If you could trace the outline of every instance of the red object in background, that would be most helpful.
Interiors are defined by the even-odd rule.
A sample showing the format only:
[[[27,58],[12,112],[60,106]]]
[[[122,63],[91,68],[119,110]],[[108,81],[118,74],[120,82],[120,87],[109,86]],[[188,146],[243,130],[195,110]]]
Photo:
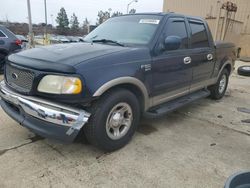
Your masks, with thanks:
[[[21,46],[22,45],[22,41],[18,39],[16,41],[15,39],[15,44]]]

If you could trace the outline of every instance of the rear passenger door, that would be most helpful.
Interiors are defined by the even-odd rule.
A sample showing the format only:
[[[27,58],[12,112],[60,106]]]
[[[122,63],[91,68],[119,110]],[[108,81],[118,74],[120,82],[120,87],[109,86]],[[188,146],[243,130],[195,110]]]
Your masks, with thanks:
[[[210,44],[209,36],[211,37],[209,32],[210,32],[207,26],[202,21],[193,19],[188,19],[189,27],[191,35],[191,43],[190,48],[192,49],[190,55],[192,62],[193,72],[192,77],[192,81],[190,90],[191,92],[202,88],[208,85],[208,83],[212,75],[214,69],[215,61],[214,47],[213,44]]]

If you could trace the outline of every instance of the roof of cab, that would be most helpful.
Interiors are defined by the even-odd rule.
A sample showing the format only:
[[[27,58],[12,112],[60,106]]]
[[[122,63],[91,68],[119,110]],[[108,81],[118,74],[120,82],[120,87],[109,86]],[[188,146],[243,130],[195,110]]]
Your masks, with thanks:
[[[201,17],[197,16],[191,16],[178,13],[172,12],[147,12],[143,13],[136,13],[133,15],[157,15],[166,16],[170,15],[181,16],[186,17],[190,19],[201,20],[199,21],[203,21],[205,20]],[[130,14],[126,14],[123,16],[132,15]]]

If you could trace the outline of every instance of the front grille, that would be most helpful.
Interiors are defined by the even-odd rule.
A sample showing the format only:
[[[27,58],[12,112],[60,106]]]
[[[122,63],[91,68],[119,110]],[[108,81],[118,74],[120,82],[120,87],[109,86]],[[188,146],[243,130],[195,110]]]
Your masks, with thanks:
[[[33,85],[33,81],[35,76],[33,72],[29,70],[24,69],[17,67],[11,66],[13,65],[6,64],[5,69],[5,78],[8,85],[14,89],[18,91],[27,93],[31,91]]]

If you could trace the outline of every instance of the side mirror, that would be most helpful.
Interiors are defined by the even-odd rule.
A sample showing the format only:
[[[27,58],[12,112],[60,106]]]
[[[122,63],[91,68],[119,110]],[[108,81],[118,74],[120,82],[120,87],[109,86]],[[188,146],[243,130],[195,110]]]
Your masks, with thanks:
[[[169,36],[165,38],[164,45],[164,50],[170,51],[179,49],[181,45],[182,39],[180,37],[176,36]]]

